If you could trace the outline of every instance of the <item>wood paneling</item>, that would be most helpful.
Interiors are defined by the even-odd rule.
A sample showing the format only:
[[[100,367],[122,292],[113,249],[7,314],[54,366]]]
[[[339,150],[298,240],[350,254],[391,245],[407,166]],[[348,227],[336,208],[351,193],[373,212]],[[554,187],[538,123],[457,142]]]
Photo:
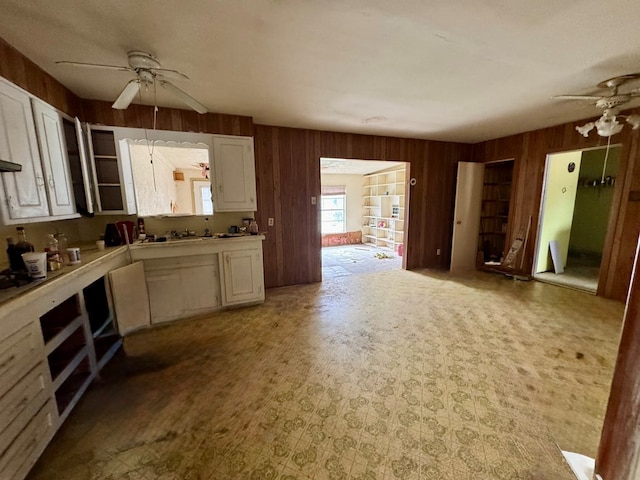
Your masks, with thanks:
[[[236,135],[253,136],[253,121],[251,117],[213,113],[199,114],[195,111],[160,107],[157,114],[156,128],[160,130]],[[132,104],[125,110],[116,110],[111,107],[111,102],[92,100],[82,100],[82,120],[91,123],[112,126],[153,129],[153,106]]]
[[[587,139],[576,132],[575,126],[586,123],[581,121],[493,140],[474,145],[474,160],[487,162],[511,158],[515,158],[512,201],[510,208],[509,229],[506,242],[510,245],[516,233],[526,227],[530,214],[532,218],[532,227],[525,254],[525,262],[521,274],[531,273],[534,257],[546,158],[548,154],[606,145],[606,140],[592,133]],[[598,294],[610,298],[621,300],[625,299],[631,275],[631,266],[640,228],[640,203],[628,201],[629,191],[640,188],[640,162],[636,161],[638,151],[639,131],[633,131],[627,126],[621,133],[612,138],[613,143],[622,144],[621,158],[603,253]]]
[[[630,289],[630,293],[624,319],[623,328],[604,424],[599,445],[595,471],[601,475],[603,479],[630,480],[638,480],[640,473],[640,449],[640,383],[638,375],[640,364],[640,264],[637,251]]]
[[[268,231],[264,247],[266,287],[272,287],[321,281],[321,238],[318,206],[312,204],[311,197],[320,198],[320,178],[319,157],[402,161],[409,162],[407,177],[416,177],[417,186],[408,188],[408,227],[406,232],[405,259],[407,268],[449,268],[456,168],[458,161],[470,159],[471,146],[440,142],[255,125],[256,169],[258,189],[258,224]],[[275,219],[274,227],[266,227],[269,216]],[[442,250],[437,256],[436,249]]]
[[[80,99],[68,89],[6,42],[0,37],[0,75],[58,109],[72,116],[80,115]]]

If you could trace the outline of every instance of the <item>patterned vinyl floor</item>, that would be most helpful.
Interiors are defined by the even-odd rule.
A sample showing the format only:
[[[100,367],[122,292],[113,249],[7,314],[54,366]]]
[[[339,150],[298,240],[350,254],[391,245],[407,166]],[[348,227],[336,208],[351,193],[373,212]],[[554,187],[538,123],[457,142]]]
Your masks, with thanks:
[[[480,273],[457,277],[438,272],[393,271],[337,277],[323,283],[270,290],[264,305],[228,311],[137,334],[126,338],[124,351],[106,367],[103,380],[93,385],[30,474],[30,479],[150,479],[333,479],[373,480],[392,479],[573,479],[557,447],[595,456],[615,357],[624,305],[583,293],[537,282],[519,282],[495,275]]]

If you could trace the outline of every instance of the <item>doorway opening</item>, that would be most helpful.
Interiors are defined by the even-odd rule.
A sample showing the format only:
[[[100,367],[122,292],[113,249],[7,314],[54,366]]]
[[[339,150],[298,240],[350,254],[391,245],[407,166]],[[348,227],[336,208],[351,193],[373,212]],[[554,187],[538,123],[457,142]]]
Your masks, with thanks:
[[[596,294],[598,285],[599,273],[616,178],[618,172],[621,146],[617,145],[609,148],[601,148],[552,154],[547,156],[538,230],[538,239],[533,268],[534,279],[582,290]]]
[[[207,145],[186,143],[182,143],[178,146],[157,141],[150,147],[147,141],[128,140],[128,149],[131,161],[137,207],[139,216],[202,215],[213,215],[213,205],[209,175],[209,150]]]
[[[327,158],[320,158],[321,183],[320,212],[320,223],[322,238],[322,274],[324,279],[403,268],[405,233],[407,229],[406,207],[408,203],[407,194],[408,165],[404,162]]]

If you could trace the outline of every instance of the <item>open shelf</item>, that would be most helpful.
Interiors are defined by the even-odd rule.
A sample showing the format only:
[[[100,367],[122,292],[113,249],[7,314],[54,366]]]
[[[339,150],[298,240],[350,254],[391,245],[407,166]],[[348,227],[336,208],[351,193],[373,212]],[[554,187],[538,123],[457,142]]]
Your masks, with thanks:
[[[404,227],[406,176],[405,168],[401,167],[365,175],[362,194],[363,198],[362,231],[364,242],[377,247],[388,247],[395,249],[402,244],[402,235]]]
[[[479,237],[478,248],[478,268],[496,270],[496,265],[486,265],[487,262],[500,263],[506,254],[506,240],[509,232],[508,225],[511,191],[511,184],[513,172],[513,160],[485,164]]]

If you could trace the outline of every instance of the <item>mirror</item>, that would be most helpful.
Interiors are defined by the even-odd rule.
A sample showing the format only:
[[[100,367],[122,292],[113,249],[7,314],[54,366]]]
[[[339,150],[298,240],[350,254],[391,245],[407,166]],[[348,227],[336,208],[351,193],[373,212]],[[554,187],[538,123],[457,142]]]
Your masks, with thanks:
[[[212,215],[214,209],[211,186],[211,168],[212,148],[210,135],[178,132],[134,129],[118,129],[116,136],[120,142],[120,151],[130,162],[138,216],[154,216]]]

